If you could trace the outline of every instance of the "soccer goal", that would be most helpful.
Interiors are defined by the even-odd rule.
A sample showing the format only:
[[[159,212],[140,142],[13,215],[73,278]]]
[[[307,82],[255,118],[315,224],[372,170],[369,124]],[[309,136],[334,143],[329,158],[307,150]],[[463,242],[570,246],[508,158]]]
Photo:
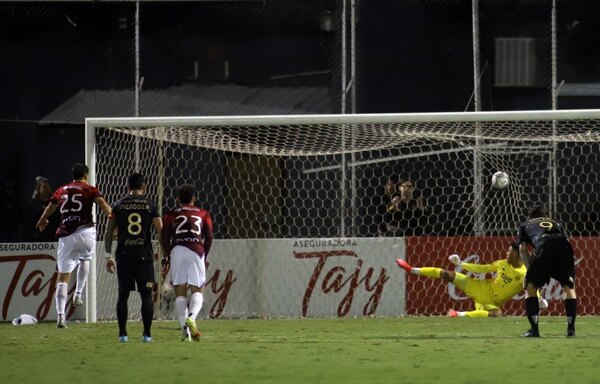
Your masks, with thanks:
[[[468,307],[469,301],[446,285],[408,279],[395,266],[394,259],[401,256],[414,264],[451,268],[446,255],[457,252],[483,264],[503,257],[528,204],[546,203],[553,215],[564,222],[574,238],[580,269],[579,285],[587,294],[597,283],[596,265],[598,193],[600,189],[600,110],[565,110],[555,111],[277,116],[104,118],[86,118],[87,160],[91,170],[91,180],[111,203],[126,193],[126,177],[132,172],[141,172],[149,178],[148,193],[164,211],[175,207],[176,188],[183,183],[193,183],[198,190],[200,204],[214,215],[216,244],[209,260],[209,278],[203,315],[209,317],[270,317],[427,314],[443,314],[449,302]],[[116,278],[99,268],[90,283],[88,319],[115,319]],[[409,211],[389,208],[391,193],[386,195],[385,182],[395,183],[393,194],[399,194],[398,184],[409,179],[414,182],[413,198],[419,201],[418,209],[408,203]],[[158,284],[157,301],[159,317],[170,318],[168,284]],[[510,185],[502,190],[491,187],[491,175],[499,170],[510,176]],[[586,311],[599,314],[600,304],[590,291]],[[561,291],[553,286],[544,293],[551,302],[551,312]],[[102,239],[105,223],[100,218],[99,233]]]

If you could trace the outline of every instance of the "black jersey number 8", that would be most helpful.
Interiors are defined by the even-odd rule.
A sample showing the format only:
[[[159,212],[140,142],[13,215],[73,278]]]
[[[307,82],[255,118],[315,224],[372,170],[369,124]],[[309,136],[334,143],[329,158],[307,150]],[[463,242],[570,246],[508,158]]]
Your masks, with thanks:
[[[131,213],[128,217],[128,224],[127,229],[129,234],[134,235],[139,235],[142,231],[142,224],[141,226],[142,219],[140,214],[135,212]]]

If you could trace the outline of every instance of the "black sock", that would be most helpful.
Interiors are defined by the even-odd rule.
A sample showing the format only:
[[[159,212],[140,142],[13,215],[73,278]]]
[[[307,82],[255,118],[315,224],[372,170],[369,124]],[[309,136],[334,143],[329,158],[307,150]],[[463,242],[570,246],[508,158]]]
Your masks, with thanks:
[[[525,299],[525,303],[526,313],[528,320],[531,326],[531,330],[535,332],[539,331],[538,325],[539,305],[537,296],[532,296],[534,297],[529,297]]]
[[[564,304],[566,316],[567,316],[567,321],[569,329],[574,329],[575,327],[575,322],[577,311],[577,299],[575,298],[569,298],[564,300]]]
[[[141,297],[142,303],[141,311],[144,331],[144,335],[151,338],[151,328],[153,317],[154,303],[152,299],[151,292],[143,292],[145,293],[140,293]]]
[[[119,293],[116,308],[117,317],[119,329],[119,336],[127,336],[126,326],[128,313],[128,305],[129,291],[123,291],[119,290]]]

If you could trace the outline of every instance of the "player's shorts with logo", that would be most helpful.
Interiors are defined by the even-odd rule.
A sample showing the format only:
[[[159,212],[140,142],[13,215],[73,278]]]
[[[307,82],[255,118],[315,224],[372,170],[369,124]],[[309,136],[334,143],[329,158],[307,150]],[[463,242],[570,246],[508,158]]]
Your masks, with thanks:
[[[63,237],[59,237],[58,241],[57,260],[57,268],[59,273],[68,273],[72,272],[81,260],[89,260],[95,255],[96,241],[96,227],[81,227],[71,234]]]
[[[155,284],[154,262],[150,260],[143,260],[138,255],[130,257],[120,257],[117,262],[117,274],[119,285],[119,289],[123,291],[132,291],[136,290],[140,292],[147,291],[152,291]]]
[[[179,285],[186,284],[201,287],[204,285],[206,278],[206,272],[205,268],[204,255],[200,255],[186,247],[182,246],[175,246],[171,251],[170,255],[171,263],[170,271],[171,275],[171,281],[172,285]]]
[[[539,245],[530,261],[530,265],[527,271],[525,279],[526,284],[530,282],[539,288],[548,283],[552,277],[562,285],[574,287],[575,271],[575,263],[573,250],[568,240],[563,237],[557,237],[555,238],[549,238]]]

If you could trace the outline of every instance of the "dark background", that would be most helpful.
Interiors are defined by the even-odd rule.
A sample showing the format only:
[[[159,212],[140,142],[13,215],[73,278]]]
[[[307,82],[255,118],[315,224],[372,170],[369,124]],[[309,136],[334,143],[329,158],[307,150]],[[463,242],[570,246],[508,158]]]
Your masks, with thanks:
[[[85,160],[83,116],[134,116],[133,97],[125,98],[126,102],[90,109],[89,104],[79,102],[82,91],[132,91],[135,85],[134,2],[81,1],[77,2],[0,2],[0,157],[1,241],[19,241],[19,228],[13,224],[33,192],[35,175],[50,177],[53,187],[69,181],[72,163]],[[177,90],[184,86],[199,87],[233,85],[267,90],[280,87],[313,87],[325,89],[329,97],[308,113],[341,113],[341,0],[252,1],[176,2],[140,2],[140,73],[143,78],[142,93],[157,90]],[[356,113],[473,111],[473,62],[471,1],[358,0],[356,11]],[[550,1],[492,1],[480,1],[481,110],[526,110],[551,108],[550,77]],[[567,84],[600,83],[600,1],[558,0],[558,81]],[[495,39],[501,37],[535,37],[535,85],[500,87],[495,84]],[[559,109],[596,108],[600,100],[596,94],[575,93],[558,99]],[[142,116],[224,114],[203,109],[159,110],[150,102],[141,106]],[[320,23],[331,15],[333,28],[324,28]]]

